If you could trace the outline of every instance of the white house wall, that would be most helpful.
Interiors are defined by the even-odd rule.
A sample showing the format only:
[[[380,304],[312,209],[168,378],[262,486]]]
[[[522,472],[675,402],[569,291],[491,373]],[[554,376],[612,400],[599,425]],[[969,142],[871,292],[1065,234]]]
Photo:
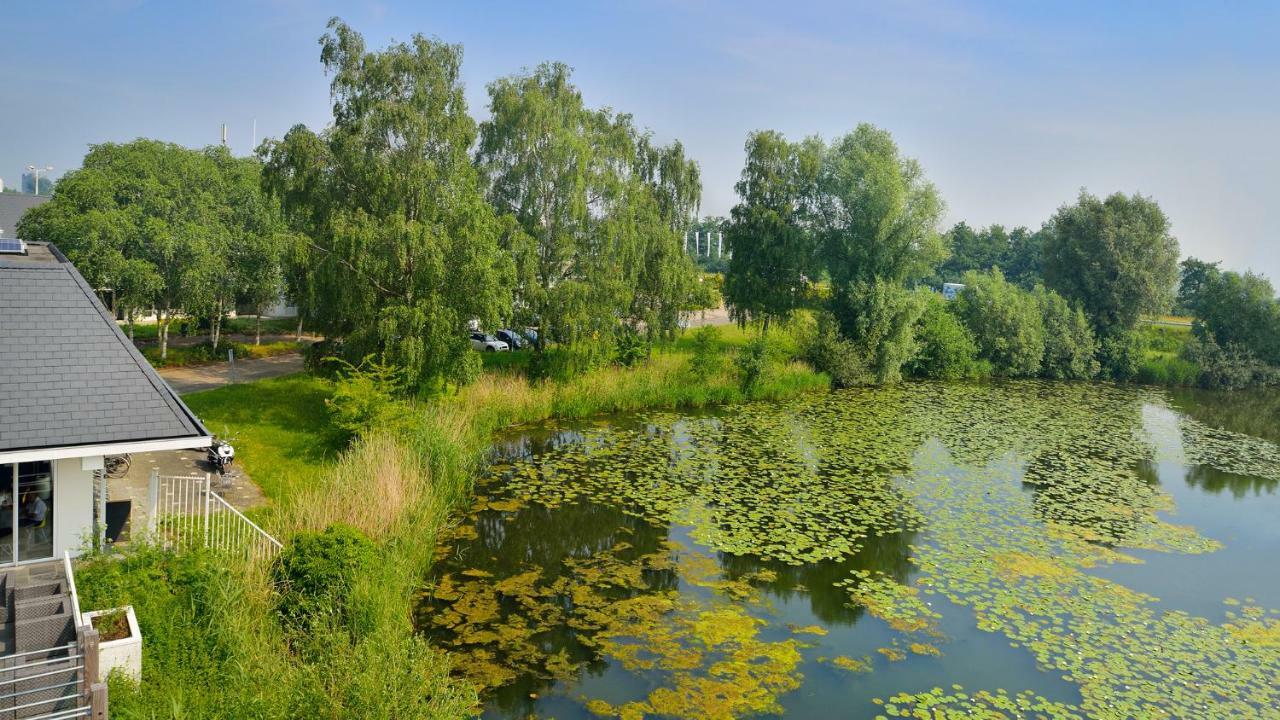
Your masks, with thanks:
[[[65,550],[75,556],[92,539],[94,502],[93,493],[94,478],[92,471],[82,470],[82,458],[75,457],[54,460],[54,494],[53,511],[54,557],[61,557]]]

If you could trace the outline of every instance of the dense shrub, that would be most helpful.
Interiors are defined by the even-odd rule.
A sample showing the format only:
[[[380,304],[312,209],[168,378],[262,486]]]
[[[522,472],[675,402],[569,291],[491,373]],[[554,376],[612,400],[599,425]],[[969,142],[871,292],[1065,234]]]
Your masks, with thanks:
[[[648,355],[648,346],[645,340],[633,329],[628,327],[620,330],[617,334],[615,340],[615,362],[624,367],[632,367],[643,361]]]
[[[1093,333],[1086,317],[1081,309],[1073,306],[1057,293],[1039,286],[1033,292],[1040,308],[1044,330],[1045,346],[1040,372],[1042,376],[1053,379],[1087,379],[1096,375],[1100,367],[1095,357],[1097,347]]]
[[[1136,378],[1139,368],[1143,361],[1143,345],[1141,337],[1136,331],[1125,331],[1101,338],[1098,348],[1098,359],[1100,366],[1100,374],[1105,378],[1117,381],[1129,381]]]
[[[692,333],[692,353],[689,359],[689,373],[696,381],[703,381],[718,371],[721,364],[721,359],[716,346],[719,335],[718,329],[713,326],[703,326]]]
[[[836,388],[848,387],[869,382],[872,377],[862,351],[855,343],[841,336],[835,318],[829,313],[819,313],[814,327],[809,330],[802,343],[803,358],[814,368],[827,374]]]
[[[769,348],[764,336],[760,335],[752,339],[738,351],[735,361],[738,373],[740,386],[744,394],[749,394],[753,392],[766,372],[769,362]]]
[[[1265,363],[1280,365],[1280,301],[1276,301],[1274,289],[1266,278],[1252,273],[1212,272],[1204,281],[1195,302],[1196,311],[1195,334],[1202,339],[1210,339],[1221,347],[1238,346]]]
[[[955,301],[955,311],[972,334],[978,348],[980,357],[990,362],[996,374],[1012,377],[1030,377],[1039,374],[1045,353],[1045,332],[1039,304],[1032,294],[1006,281],[998,269],[988,273],[971,272],[965,275],[965,287]]]
[[[978,349],[973,337],[960,321],[948,308],[947,304],[939,298],[930,302],[916,326],[917,353],[908,366],[909,373],[918,377],[952,380],[975,376],[978,371],[977,357]]]
[[[384,428],[402,416],[398,406],[401,397],[405,390],[402,370],[376,361],[368,356],[358,368],[342,361],[336,361],[345,366],[331,398],[326,400],[332,424],[352,437],[363,435],[373,429]]]
[[[1221,347],[1212,338],[1198,339],[1186,347],[1185,358],[1199,367],[1199,373],[1196,381],[1199,386],[1212,389],[1237,389],[1254,386],[1280,384],[1280,369],[1263,362],[1247,348],[1236,344]]]
[[[858,281],[839,289],[832,298],[831,305],[841,336],[850,340],[878,383],[892,383],[901,380],[903,366],[915,355],[914,326],[925,308],[926,292],[912,292],[895,283],[878,278],[872,281]]]
[[[368,570],[376,560],[375,546],[363,533],[347,525],[337,524],[328,527],[322,532],[300,532],[291,537],[272,568],[273,578],[281,588],[275,605],[286,629],[308,633],[318,626],[334,630],[346,630],[354,636],[359,634],[353,621],[355,605],[352,601],[353,590],[358,578]]]

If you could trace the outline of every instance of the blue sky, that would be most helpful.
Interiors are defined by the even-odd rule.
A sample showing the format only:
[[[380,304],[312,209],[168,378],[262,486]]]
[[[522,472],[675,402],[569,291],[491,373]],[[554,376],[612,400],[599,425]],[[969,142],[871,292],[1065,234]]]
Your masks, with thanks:
[[[55,175],[78,164],[89,144],[148,136],[195,146],[217,142],[220,123],[227,122],[234,151],[249,152],[253,119],[260,140],[300,122],[320,128],[329,117],[327,87],[315,43],[329,17],[337,14],[363,33],[371,48],[420,32],[465,45],[464,76],[473,115],[485,117],[485,83],[547,59],[568,62],[589,103],[629,112],[661,140],[680,138],[704,169],[704,213],[725,215],[732,204],[746,133],[770,127],[795,138],[815,133],[831,138],[865,120],[890,129],[906,153],[919,159],[948,203],[948,221],[1037,225],[1084,187],[1098,194],[1140,191],[1157,199],[1170,217],[1185,253],[1260,271],[1280,282],[1280,42],[1280,4],[1177,2],[739,2],[730,1],[533,3],[349,2],[153,2],[106,0],[99,2],[10,2],[0,9],[0,177],[14,185],[26,164],[55,165]]]

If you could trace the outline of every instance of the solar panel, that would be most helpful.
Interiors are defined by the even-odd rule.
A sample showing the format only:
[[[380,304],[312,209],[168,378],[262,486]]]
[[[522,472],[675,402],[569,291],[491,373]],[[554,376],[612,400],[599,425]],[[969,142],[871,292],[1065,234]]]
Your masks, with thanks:
[[[13,238],[0,238],[0,253],[7,254],[25,254],[26,250],[26,246],[24,240]]]

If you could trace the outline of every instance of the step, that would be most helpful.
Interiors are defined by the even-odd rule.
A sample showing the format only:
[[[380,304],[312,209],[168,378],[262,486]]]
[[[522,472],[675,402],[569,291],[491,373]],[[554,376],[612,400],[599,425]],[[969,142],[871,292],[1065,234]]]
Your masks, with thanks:
[[[74,622],[70,614],[64,613],[26,620],[20,620],[14,623],[15,650],[20,653],[51,648],[76,641]]]

